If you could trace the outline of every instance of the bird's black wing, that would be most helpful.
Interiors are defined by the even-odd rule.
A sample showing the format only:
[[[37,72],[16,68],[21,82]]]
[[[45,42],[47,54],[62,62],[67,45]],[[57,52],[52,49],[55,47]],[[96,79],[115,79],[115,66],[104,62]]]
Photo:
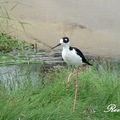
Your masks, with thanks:
[[[77,48],[75,47],[71,47],[72,50],[72,48],[76,50],[77,54],[81,57],[83,62],[87,64],[92,66],[93,65],[89,63],[86,59],[82,52]]]

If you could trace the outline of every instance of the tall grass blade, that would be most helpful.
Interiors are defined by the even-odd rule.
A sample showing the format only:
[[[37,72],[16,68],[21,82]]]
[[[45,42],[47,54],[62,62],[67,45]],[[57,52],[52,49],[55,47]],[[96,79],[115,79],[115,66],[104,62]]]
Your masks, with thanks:
[[[19,4],[17,3],[9,10],[11,11],[15,9]]]

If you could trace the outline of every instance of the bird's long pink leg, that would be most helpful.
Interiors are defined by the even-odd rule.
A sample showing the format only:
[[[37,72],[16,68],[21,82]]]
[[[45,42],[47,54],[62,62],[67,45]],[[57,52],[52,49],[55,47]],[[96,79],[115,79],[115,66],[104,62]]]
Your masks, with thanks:
[[[70,83],[72,78],[72,75],[75,74],[76,74],[76,87],[75,91],[74,104],[73,110],[77,109],[76,108],[77,95],[78,89],[78,73],[79,71],[77,67],[76,70],[76,71],[70,74],[69,73],[68,79],[68,83]],[[86,70],[86,65],[83,65],[81,69],[82,71]]]
[[[68,84],[71,82],[73,74],[76,74],[76,71],[74,72],[70,74],[69,73],[68,80]]]
[[[76,87],[74,100],[74,106],[73,110],[77,109],[76,108],[76,102],[77,98],[78,86],[78,73],[79,71],[77,67],[76,70]]]
[[[74,73],[69,74],[68,79],[68,84],[71,82],[73,74],[77,74],[75,73],[80,71],[78,69],[77,67],[77,71],[73,72]],[[83,64],[81,69],[82,71],[86,70],[86,66],[87,65]]]

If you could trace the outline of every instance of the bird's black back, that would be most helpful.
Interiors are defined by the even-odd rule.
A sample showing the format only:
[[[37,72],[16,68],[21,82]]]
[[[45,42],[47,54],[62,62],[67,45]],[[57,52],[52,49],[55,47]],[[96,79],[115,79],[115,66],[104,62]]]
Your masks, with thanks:
[[[71,47],[71,45],[69,49],[71,50],[75,49],[76,53],[82,58],[82,62],[92,66],[93,65],[89,63],[86,59],[82,52],[77,48],[75,47]]]

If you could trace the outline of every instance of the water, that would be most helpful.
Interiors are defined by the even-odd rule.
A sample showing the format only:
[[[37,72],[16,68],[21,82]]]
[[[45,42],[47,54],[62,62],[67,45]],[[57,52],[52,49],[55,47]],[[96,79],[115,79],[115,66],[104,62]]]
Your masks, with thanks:
[[[79,48],[85,53],[92,55],[118,57],[120,56],[120,46],[119,48],[120,42],[120,33],[119,35],[120,27],[120,9],[119,4],[120,6],[120,1],[118,0],[74,0],[76,1],[70,0],[48,0],[50,1],[42,0],[14,0],[16,1],[9,0],[5,5],[7,9],[12,15],[13,16],[24,21],[28,23],[32,26],[27,25],[25,26],[28,34],[27,39],[24,35],[22,31],[21,33],[21,27],[17,25],[18,37],[24,39],[25,39],[30,42],[37,43],[39,48],[41,49],[50,50],[50,48],[45,46],[45,44],[38,43],[41,41],[48,44],[49,46],[53,46],[58,43],[60,38],[64,36],[68,36],[71,40],[71,44],[78,47]],[[9,10],[16,4],[16,3],[15,2],[23,3],[19,5],[12,11]],[[31,36],[37,38],[37,40],[30,37]]]
[[[15,90],[16,90],[23,85],[28,82],[34,86],[37,82],[42,80],[41,75],[41,64],[37,63],[38,64],[24,64],[20,63],[22,64],[10,65],[0,65],[0,80],[8,91]]]

